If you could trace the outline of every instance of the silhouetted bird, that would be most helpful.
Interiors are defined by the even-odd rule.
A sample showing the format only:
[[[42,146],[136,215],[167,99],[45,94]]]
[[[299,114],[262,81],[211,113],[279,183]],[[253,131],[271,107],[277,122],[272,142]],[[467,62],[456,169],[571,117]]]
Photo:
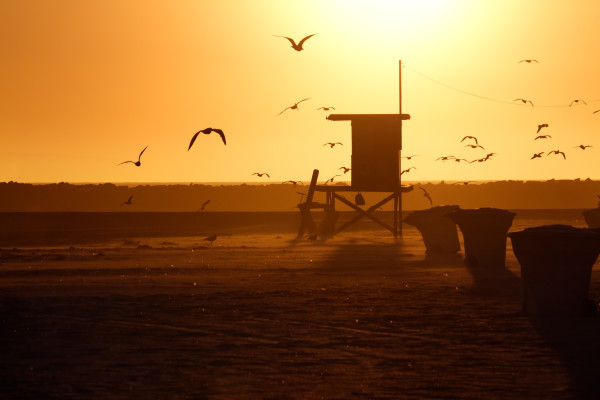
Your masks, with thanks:
[[[311,98],[305,98],[295,103],[294,105],[287,107],[278,114],[276,115],[278,116],[280,115],[284,112],[289,109],[298,110],[299,110],[298,105],[300,103],[309,99]]]
[[[343,143],[338,142],[332,143],[334,142],[329,142],[322,145],[324,146],[329,145],[331,149],[332,148],[334,147],[334,146],[338,144],[343,146]]]
[[[590,145],[579,145],[574,147],[575,148],[579,148],[583,150],[584,150],[589,147],[594,147]]]
[[[548,151],[547,155],[554,154],[559,155],[557,154],[561,154],[566,161],[566,157],[565,153],[559,150],[554,150],[549,152]]]
[[[534,140],[540,139],[544,139],[551,138],[551,136],[549,135],[538,135],[540,136],[536,136]]]
[[[210,134],[210,133],[214,132],[218,133],[222,140],[225,146],[226,144],[226,139],[224,133],[221,129],[211,128],[210,127],[199,131],[195,133],[191,140],[188,148],[188,152],[190,148],[191,148],[199,134],[202,133],[206,135]]]
[[[335,110],[335,108],[333,107],[321,107],[316,110],[322,110],[326,111]]]
[[[263,177],[261,176],[265,175],[270,178],[270,175],[267,173],[263,173],[265,172],[261,173],[256,172],[250,175],[257,175],[259,177]]]
[[[213,242],[217,239],[217,234],[213,234],[213,235],[208,236],[201,240],[208,241],[209,241],[212,247]]]
[[[290,41],[291,45],[292,48],[297,51],[302,51],[303,49],[303,45],[306,40],[315,35],[316,35],[316,33],[305,37],[297,44],[296,43],[293,39],[288,37],[276,35],[274,35],[272,36],[278,37],[285,38]]]
[[[542,124],[539,124],[538,127],[536,134],[539,133],[542,128],[547,127],[548,127],[548,124],[546,123]]]
[[[457,158],[456,157],[452,155],[448,156],[444,156],[440,157],[434,161],[442,160],[440,161],[447,161],[453,159]]]
[[[401,171],[400,175],[404,175],[402,174],[407,173],[412,169],[416,169],[416,167],[408,167],[410,168]]]
[[[289,183],[293,184],[295,186],[299,183],[303,183],[299,181],[289,180],[288,180],[283,182],[282,183],[282,184]]]
[[[419,186],[419,190],[420,189],[423,191],[424,195],[429,201],[431,206],[433,206],[433,203],[431,198],[428,192],[423,188]]]
[[[597,113],[600,112],[600,109],[598,110],[596,110],[592,113],[595,114]]]
[[[210,200],[206,200],[202,205],[200,210],[203,211],[205,211],[205,208],[211,200],[209,199]]]
[[[469,161],[465,159],[461,158],[454,158],[453,160],[456,162],[461,163],[459,162],[464,161],[468,163]]]
[[[339,170],[343,170],[344,174],[345,174],[351,170],[351,168],[347,167],[343,167],[343,166],[337,169]]]
[[[473,181],[463,181],[461,182],[457,182],[454,184],[460,184],[467,185]]]
[[[132,163],[136,166],[139,167],[141,164],[141,157],[144,152],[147,148],[149,146],[146,146],[140,153],[138,157],[138,160],[134,162],[135,161],[125,161],[121,163],[117,164],[119,165],[127,163]]]
[[[530,103],[532,107],[533,106],[535,105],[529,100],[527,100],[522,98],[518,98],[513,100],[514,101],[520,101],[525,104]]]
[[[539,152],[541,153],[537,153],[533,154],[533,156],[529,159],[541,158],[544,152]]]
[[[465,147],[476,148],[480,148],[484,150],[485,150],[483,146],[477,144],[475,145],[471,144],[467,144],[466,146],[465,144]]]
[[[125,201],[120,205],[130,205],[132,204],[132,200],[133,196],[130,196],[127,201]]]
[[[534,59],[524,59],[518,62],[520,63],[525,62],[529,63],[534,62],[539,63],[538,60]]]
[[[326,181],[325,180],[325,185],[330,182],[333,183],[336,176],[337,177],[342,175],[336,175],[334,176]]]
[[[410,160],[414,157],[419,155],[412,155],[410,156],[402,156],[402,158],[404,158],[408,160]]]
[[[488,153],[485,158],[485,160],[487,160],[491,158],[493,156],[497,154],[495,153]]]
[[[574,99],[576,100],[573,100],[569,106],[570,108],[574,103],[578,103],[580,102],[586,105],[588,104],[583,100],[579,99]]]
[[[473,139],[477,145],[478,143],[478,141],[476,137],[472,136],[466,136],[460,141],[462,142],[466,139]]]

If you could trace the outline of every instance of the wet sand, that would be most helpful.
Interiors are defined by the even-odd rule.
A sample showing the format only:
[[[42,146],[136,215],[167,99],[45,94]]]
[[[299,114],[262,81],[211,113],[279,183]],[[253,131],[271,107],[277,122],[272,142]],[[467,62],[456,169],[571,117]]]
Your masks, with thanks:
[[[82,245],[5,248],[0,252],[0,397],[8,399],[34,398],[255,399],[589,399],[600,398],[600,318],[534,317],[521,312],[520,269],[508,241],[506,270],[492,272],[468,270],[462,263],[462,255],[428,257],[418,231],[405,225],[403,239],[396,241],[387,231],[365,230],[344,233],[324,243],[304,241],[293,245],[291,232],[223,233],[212,246],[197,236],[161,237],[133,237],[123,240]],[[512,230],[564,220],[516,218]],[[600,279],[597,262],[593,269],[590,298],[600,300]]]

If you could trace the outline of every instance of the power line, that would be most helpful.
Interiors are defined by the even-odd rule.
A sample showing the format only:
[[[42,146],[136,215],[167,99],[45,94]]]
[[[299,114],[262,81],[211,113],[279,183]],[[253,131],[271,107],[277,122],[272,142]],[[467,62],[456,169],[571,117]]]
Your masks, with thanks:
[[[437,84],[466,95],[494,102],[513,105],[518,106],[526,106],[530,107],[532,105],[528,105],[522,102],[521,103],[517,103],[509,101],[492,98],[480,95],[451,86],[424,74],[414,69],[402,64],[403,68],[405,68]],[[558,108],[570,107],[570,105],[535,105],[531,104],[535,107]],[[586,101],[586,103],[592,103],[600,101],[600,99],[593,99],[595,100]]]

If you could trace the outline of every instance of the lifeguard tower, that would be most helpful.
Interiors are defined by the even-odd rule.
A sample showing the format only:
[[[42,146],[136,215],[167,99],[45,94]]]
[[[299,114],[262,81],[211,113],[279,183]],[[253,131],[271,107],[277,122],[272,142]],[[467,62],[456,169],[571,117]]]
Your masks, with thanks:
[[[317,185],[319,170],[314,170],[305,203],[298,204],[302,217],[298,238],[302,237],[306,229],[312,234],[324,238],[333,235],[345,229],[363,217],[368,217],[392,232],[396,236],[401,235],[401,215],[402,207],[401,194],[412,190],[413,186],[402,186],[401,178],[402,121],[410,119],[410,115],[401,113],[401,62],[400,66],[400,114],[331,114],[326,118],[331,121],[350,121],[352,130],[351,186],[339,186]],[[341,196],[338,192],[386,192],[391,194],[367,209],[362,208]],[[337,199],[359,213],[359,214],[336,229],[338,213],[334,207]],[[390,201],[394,201],[393,227],[373,215],[373,211]],[[317,228],[311,215],[312,209],[322,209],[326,212],[321,225]],[[326,192],[326,203],[313,202],[314,192]]]

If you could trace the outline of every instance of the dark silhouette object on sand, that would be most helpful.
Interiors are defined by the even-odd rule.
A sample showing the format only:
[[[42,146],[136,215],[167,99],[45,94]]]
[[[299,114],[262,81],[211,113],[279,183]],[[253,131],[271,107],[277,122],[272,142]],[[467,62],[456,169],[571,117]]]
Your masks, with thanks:
[[[202,205],[200,210],[203,211],[205,211],[205,207],[209,204],[211,200],[209,199],[210,200],[206,200]]]
[[[465,251],[465,258],[464,262],[467,267],[474,269],[482,268],[493,269],[505,269],[506,249],[507,232],[512,224],[513,219],[516,214],[505,210],[493,208],[480,208],[478,209],[459,209],[448,214],[448,217],[454,221],[459,227],[463,235],[463,239]]]
[[[566,156],[565,153],[559,150],[552,150],[554,151],[550,151],[546,154],[548,155],[553,154],[558,155],[558,154],[562,155],[565,160],[566,160]]]
[[[536,136],[534,140],[543,139],[551,138],[551,136],[549,135],[539,135],[537,136]]]
[[[298,111],[299,110],[298,105],[302,102],[310,99],[311,98],[306,98],[297,102],[291,106],[287,107],[280,112],[277,116],[281,115],[284,112],[289,109],[296,110]]]
[[[347,167],[343,167],[343,166],[337,169],[339,170],[343,170],[344,175],[345,174],[351,170],[351,168]]]
[[[459,209],[460,207],[453,205],[447,206],[438,206],[423,210],[413,211],[404,219],[404,222],[414,226],[419,230],[423,238],[427,254],[438,254],[457,253],[460,249],[460,244],[457,230],[456,223],[446,216],[448,214]]]
[[[574,104],[578,104],[580,102],[584,104],[585,105],[587,105],[587,102],[583,101],[585,100],[580,99],[576,99],[572,101],[569,106],[570,107]]]
[[[335,108],[330,106],[331,107],[321,107],[316,110],[322,110],[326,111],[335,110]]]
[[[208,127],[195,133],[191,140],[189,145],[188,150],[189,151],[196,140],[196,139],[200,133],[207,135],[213,132],[218,133],[221,138],[225,146],[226,144],[226,139],[224,133],[221,129],[213,128]]]
[[[583,228],[577,228],[567,225],[545,225],[507,234],[511,238],[513,251],[521,267],[522,291],[522,308],[524,312],[541,315],[564,316],[587,316],[596,314],[596,307],[591,307],[588,297],[592,268],[600,252],[600,232]]]
[[[119,165],[127,163],[132,163],[136,166],[138,167],[141,166],[141,157],[143,153],[144,153],[148,146],[146,146],[140,153],[137,161],[125,161],[118,164]]]
[[[433,207],[433,203],[432,199],[429,194],[426,190],[425,188],[419,186],[419,190],[420,188],[423,192],[424,197],[429,201],[431,207],[432,205]]]
[[[534,153],[532,157],[529,159],[541,158],[544,153],[545,152],[541,152],[539,153]]]
[[[217,239],[217,234],[213,234],[213,235],[208,236],[202,239],[202,240],[207,241],[209,241],[211,246],[212,246],[213,242]]]
[[[579,148],[583,150],[587,149],[585,148],[590,148],[594,146],[588,145],[579,145],[574,147],[575,148]]]
[[[130,196],[127,200],[120,204],[123,205],[131,205],[133,204],[132,201],[133,196]]]
[[[536,134],[540,132],[541,129],[550,126],[546,123],[542,124],[539,124],[538,127]]]
[[[262,173],[256,172],[250,175],[254,176],[252,175],[257,175],[259,177],[263,177],[261,176],[265,175],[270,178],[270,175],[268,173],[264,172]]]
[[[298,43],[296,43],[293,38],[278,35],[274,35],[272,36],[278,37],[285,38],[290,41],[291,45],[292,48],[298,52],[304,50],[303,47],[304,42],[308,39],[315,35],[317,33],[306,36]]]
[[[324,146],[328,145],[331,147],[329,148],[333,148],[335,145],[339,145],[338,144],[343,146],[343,143],[339,142],[329,142],[322,145]]]
[[[533,63],[531,62],[539,63],[539,61],[535,59],[522,59],[524,60],[520,60],[518,63],[526,62],[527,63]]]
[[[530,103],[530,104],[533,108],[534,105],[532,101],[525,99],[521,98],[518,98],[513,100],[514,101],[520,101],[525,104]]]

